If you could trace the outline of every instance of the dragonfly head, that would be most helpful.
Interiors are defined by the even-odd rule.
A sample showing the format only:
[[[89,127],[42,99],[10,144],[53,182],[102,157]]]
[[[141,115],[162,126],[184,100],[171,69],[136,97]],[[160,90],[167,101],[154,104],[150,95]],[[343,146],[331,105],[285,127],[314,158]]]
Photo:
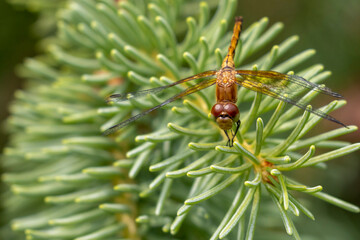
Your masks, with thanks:
[[[224,130],[228,130],[232,128],[233,124],[239,119],[239,111],[237,107],[234,103],[230,102],[217,102],[212,108],[211,112],[220,128]]]

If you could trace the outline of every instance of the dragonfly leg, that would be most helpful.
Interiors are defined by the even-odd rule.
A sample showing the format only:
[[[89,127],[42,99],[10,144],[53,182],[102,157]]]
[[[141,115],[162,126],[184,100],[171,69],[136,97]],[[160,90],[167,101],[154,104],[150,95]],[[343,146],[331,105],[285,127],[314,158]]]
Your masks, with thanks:
[[[225,135],[227,136],[228,140],[226,144],[226,146],[228,146],[232,147],[232,144],[229,136],[227,130],[224,130]]]
[[[232,137],[232,143],[231,146],[233,143],[235,138],[240,126],[240,122],[241,123],[239,119],[236,123],[236,128],[234,133]]]

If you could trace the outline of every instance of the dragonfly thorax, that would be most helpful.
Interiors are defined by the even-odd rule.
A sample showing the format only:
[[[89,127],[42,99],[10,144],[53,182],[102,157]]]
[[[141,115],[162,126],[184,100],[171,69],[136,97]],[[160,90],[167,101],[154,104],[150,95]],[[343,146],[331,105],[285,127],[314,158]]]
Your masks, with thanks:
[[[227,87],[228,87],[235,84],[236,79],[235,74],[236,76],[236,72],[234,68],[228,67],[227,67],[220,69],[217,73],[217,80],[216,82],[218,86]]]
[[[218,103],[217,103],[212,107],[211,112],[220,128],[224,130],[228,130],[232,128],[234,122],[238,121],[239,117],[239,111],[237,107],[234,103],[230,102],[220,102]]]

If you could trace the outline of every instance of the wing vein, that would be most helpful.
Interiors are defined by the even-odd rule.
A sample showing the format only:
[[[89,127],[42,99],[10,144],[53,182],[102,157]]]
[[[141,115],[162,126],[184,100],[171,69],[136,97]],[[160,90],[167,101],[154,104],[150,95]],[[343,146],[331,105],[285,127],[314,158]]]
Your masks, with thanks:
[[[303,78],[299,76],[295,75],[288,75],[272,71],[263,71],[241,70],[237,70],[236,73],[238,77],[246,79],[261,84],[277,91],[286,92],[290,94],[294,94],[294,91],[302,91],[301,87],[304,88],[317,91],[323,94],[329,95],[338,98],[344,98],[339,93],[333,92],[330,88],[310,82]],[[290,82],[296,85],[294,86],[289,86]]]
[[[148,94],[157,94],[163,91],[164,90],[176,85],[194,80],[212,76],[216,74],[216,70],[212,70],[204,72],[192,76],[187,78],[182,79],[176,82],[163,86],[158,87],[156,88],[148,89],[132,92],[116,94],[113,94],[107,98],[107,102],[119,102],[128,100],[130,98],[135,97],[139,97],[144,96]]]
[[[274,90],[270,88],[262,86],[261,87],[256,83],[248,80],[242,79],[236,79],[236,84],[257,92],[268,95],[269,96],[291,104],[298,107],[302,109],[310,112],[318,116],[323,118],[334,122],[346,127],[346,125],[342,123],[333,117],[325,113],[318,109],[308,109],[306,104],[301,103],[301,99],[298,101],[289,97],[288,98],[285,94],[287,93],[282,93]]]
[[[162,107],[176,100],[193,93],[211,86],[215,84],[216,83],[216,79],[208,79],[208,80],[201,82],[200,83],[195,85],[188,88],[182,92],[170,98],[158,105],[145,111],[134,116],[116,125],[115,125],[103,132],[103,135],[108,135],[124,127],[130,123],[153,111]]]

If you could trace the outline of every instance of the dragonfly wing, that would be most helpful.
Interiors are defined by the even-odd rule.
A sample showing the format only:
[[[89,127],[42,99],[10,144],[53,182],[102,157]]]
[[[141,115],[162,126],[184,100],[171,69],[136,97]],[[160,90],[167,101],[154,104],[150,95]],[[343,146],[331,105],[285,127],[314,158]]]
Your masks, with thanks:
[[[121,94],[114,94],[110,96],[107,98],[107,102],[119,102],[127,100],[130,98],[144,96],[148,94],[156,94],[161,92],[166,89],[176,85],[194,80],[209,77],[214,77],[217,71],[213,70],[209,70],[211,71],[206,71],[192,76],[187,78],[182,79],[176,82],[172,83],[168,85],[155,88],[142,90],[134,92],[127,93]]]
[[[304,103],[302,103],[300,99],[299,101],[290,95],[286,92],[279,91],[279,88],[275,88],[271,86],[273,85],[263,84],[260,82],[253,81],[253,79],[251,78],[247,79],[247,77],[242,76],[241,78],[237,77],[236,82],[237,84],[253,91],[255,91],[269,96],[294,105],[302,109],[310,112],[325,119],[332,121],[346,127],[346,125],[345,125],[336,119],[318,109],[313,109],[309,110],[307,107],[308,104]]]
[[[124,127],[130,123],[153,111],[162,107],[176,100],[193,93],[214,85],[216,82],[216,78],[212,78],[205,81],[203,81],[195,85],[188,88],[182,92],[168,99],[162,103],[154,107],[136,115],[116,125],[111,127],[108,129],[102,134],[107,135],[108,135]]]
[[[262,71],[240,70],[236,70],[236,76],[240,79],[251,81],[258,84],[261,87],[272,89],[277,92],[281,92],[286,93],[290,95],[295,95],[306,89],[318,91],[318,92],[338,98],[344,98],[339,94],[334,92],[330,89],[324,86],[320,85],[310,82],[303,78],[299,76],[295,75],[289,75],[276,72],[272,71]]]

